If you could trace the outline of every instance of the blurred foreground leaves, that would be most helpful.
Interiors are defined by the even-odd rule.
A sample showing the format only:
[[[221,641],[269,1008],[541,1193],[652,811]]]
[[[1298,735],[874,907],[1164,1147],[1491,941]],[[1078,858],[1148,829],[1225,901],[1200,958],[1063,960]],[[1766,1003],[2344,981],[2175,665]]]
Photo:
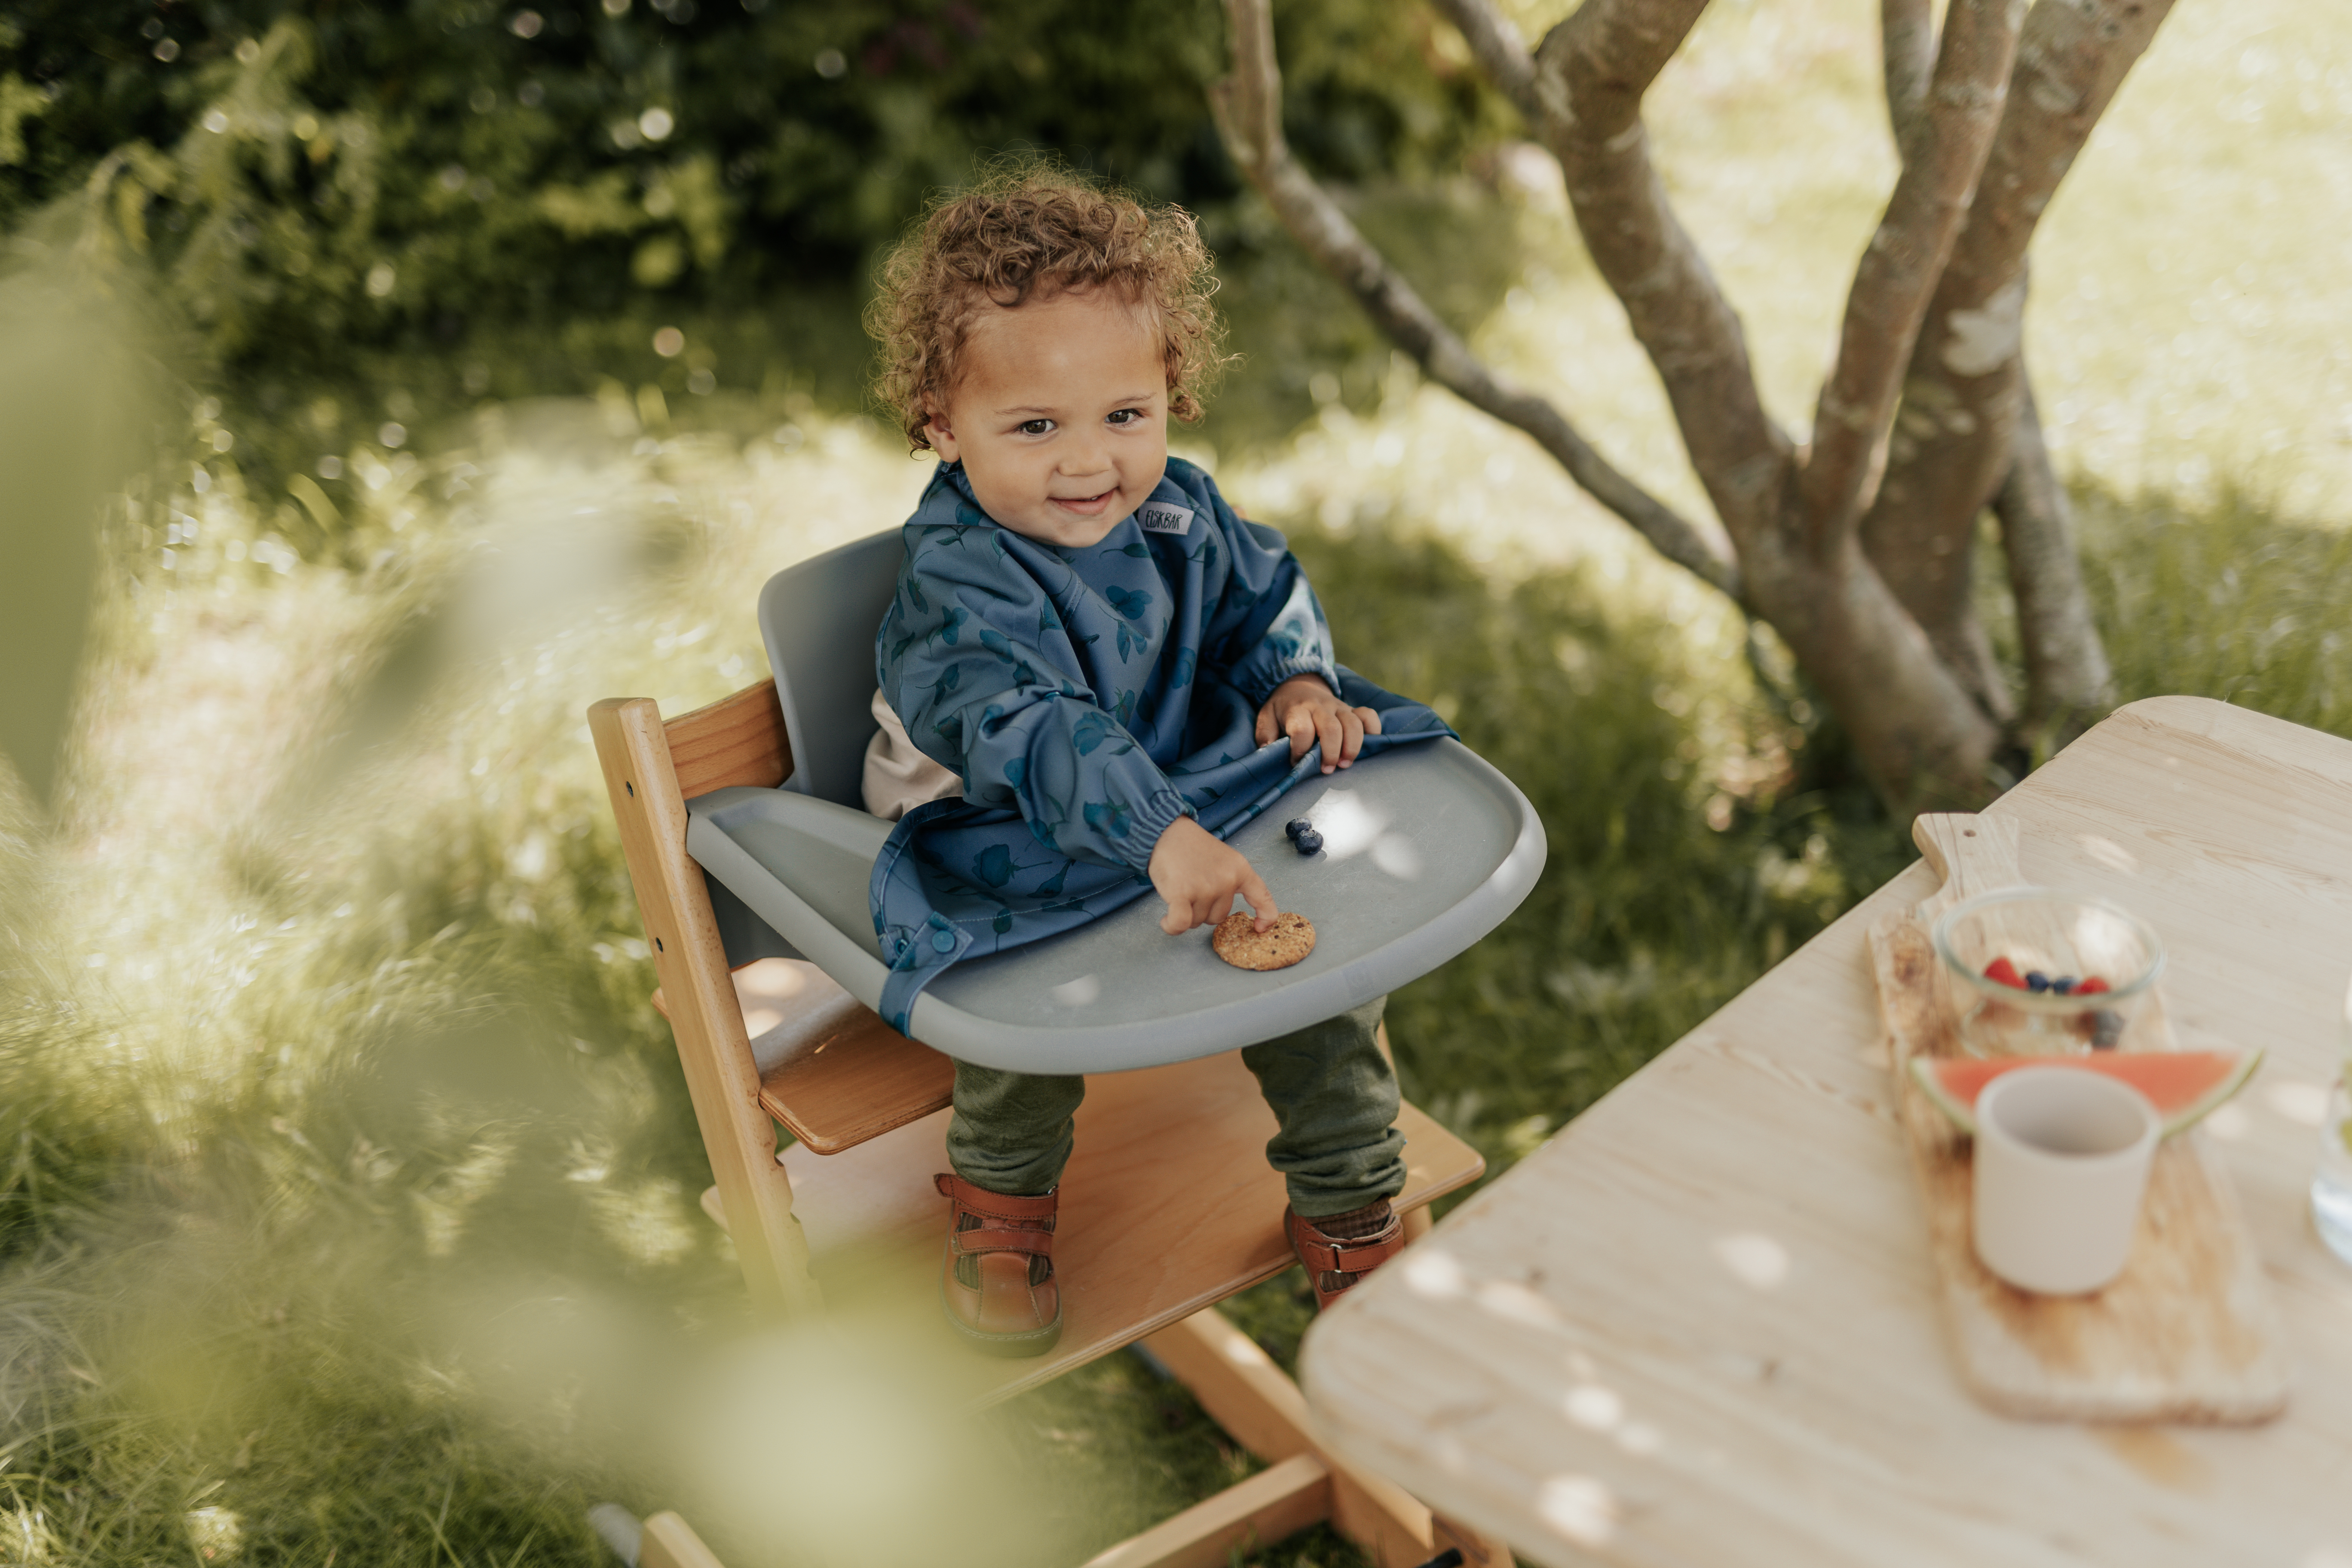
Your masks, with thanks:
[[[778,564],[897,521],[924,478],[877,430],[806,409],[756,437],[656,423],[649,400],[503,407],[439,456],[379,451],[337,498],[346,549],[302,562],[231,462],[163,472],[111,533],[60,819],[37,841],[9,819],[0,1059],[0,1523],[59,1562],[126,1565],[230,1550],[248,1563],[597,1562],[586,1506],[684,1507],[735,1564],[808,1563],[860,1521],[888,1520],[902,1561],[1073,1561],[1249,1471],[1184,1396],[1118,1357],[959,1428],[907,1381],[903,1347],[826,1350],[755,1331],[727,1245],[694,1205],[708,1178],[580,713],[593,697],[649,691],[675,713],[757,678],[756,584]],[[1769,648],[1600,560],[1474,559],[1406,514],[1312,521],[1275,510],[1316,576],[1344,653],[1382,682],[1427,698],[1525,787],[1544,816],[1552,855],[1538,890],[1487,942],[1394,998],[1391,1030],[1413,1096],[1506,1167],[1891,871],[1903,855]],[[2213,689],[2305,721],[2352,729],[2327,637],[2352,575],[2344,536],[2235,503],[2207,510],[2081,493],[2091,577],[2128,690]],[[938,1469],[974,1452],[1003,1460],[998,1495],[1046,1500],[984,1529]],[[1309,1314],[1285,1279],[1234,1304],[1248,1331],[1287,1356]],[[1275,1558],[1349,1561],[1320,1537]],[[810,1415],[820,1397],[862,1413],[840,1428]]]
[[[53,221],[28,234],[0,240],[0,751],[37,801],[49,796],[81,658],[97,574],[99,525],[107,498],[121,492],[129,472],[152,461],[152,424],[159,410],[150,347],[135,294],[99,288],[71,253],[71,227]]]
[[[752,1334],[728,1247],[694,1204],[708,1177],[666,1032],[648,1005],[650,973],[579,711],[588,698],[656,675],[673,708],[737,683],[759,646],[742,596],[746,573],[831,541],[805,514],[845,486],[780,480],[798,507],[792,525],[751,511],[745,470],[684,439],[668,461],[637,459],[583,405],[594,461],[549,465],[535,448],[384,471],[353,528],[416,530],[402,562],[308,567],[276,551],[234,480],[157,498],[189,522],[176,559],[127,552],[97,621],[100,653],[76,739],[78,786],[48,840],[11,834],[0,977],[0,1532],[40,1561],[128,1564],[209,1553],[257,1563],[597,1563],[587,1505],[686,1506],[740,1563],[807,1559],[886,1511],[908,1562],[941,1561],[943,1530],[987,1523],[976,1563],[1034,1561],[1035,1540],[992,1523],[981,1482],[916,1458],[955,1451],[956,1415],[924,1401],[920,1361],[815,1337]],[[821,1396],[856,1415],[776,1474],[779,1414]],[[449,512],[478,494],[489,516],[453,530]]]
[[[158,481],[152,514],[186,517],[168,563],[126,529],[75,763],[83,777],[52,852],[20,865],[40,895],[12,926],[0,1073],[5,1266],[0,1287],[0,1510],[37,1519],[59,1559],[123,1564],[233,1539],[250,1562],[593,1561],[580,1517],[595,1500],[688,1506],[740,1563],[803,1561],[825,1540],[781,1541],[730,1503],[785,1520],[890,1519],[908,1562],[1072,1560],[1245,1470],[1125,1362],[1001,1413],[978,1444],[1030,1477],[1003,1495],[1053,1495],[1055,1507],[938,1549],[921,1499],[958,1496],[913,1462],[950,1429],[860,1364],[749,1341],[730,1256],[693,1205],[708,1178],[666,1031],[646,1004],[652,981],[579,710],[593,696],[651,689],[674,710],[747,682],[760,667],[751,590],[773,566],[901,514],[923,476],[859,424],[805,416],[797,444],[615,426],[616,409],[578,404],[483,422],[475,445],[429,459],[387,453],[345,503],[353,559],[306,563],[268,544],[274,521],[228,464]],[[1514,589],[1409,530],[1334,538],[1306,528],[1299,539],[1388,678],[1452,700],[1459,721],[1517,771],[1578,734],[1585,762],[1538,786],[1569,852],[1532,923],[1499,933],[1531,979],[1496,992],[1484,974],[1398,1026],[1415,1083],[1486,1144],[1599,1089],[1606,1061],[1577,1058],[1556,973],[1622,971],[1647,943],[1675,974],[1675,902],[1593,914],[1633,885],[1583,853],[1627,834],[1583,831],[1578,791],[1613,790],[1649,837],[1699,837],[1687,868],[1746,891],[1753,871],[1703,825],[1706,794],[1659,773],[1660,755],[1748,733],[1670,655],[1675,634],[1576,573],[1543,572]],[[816,1452],[775,1425],[806,1409],[815,1385],[868,1414]],[[1056,1436],[1101,1425],[1120,1464],[1071,1466]],[[1610,681],[1559,656],[1568,637],[1631,678]],[[830,1494],[791,1504],[774,1490],[795,1474]],[[688,1438],[722,1431],[731,1471]],[[1506,1050],[1459,1054],[1461,1037],[1502,1039]],[[1296,1333],[1276,1291],[1267,1331]]]

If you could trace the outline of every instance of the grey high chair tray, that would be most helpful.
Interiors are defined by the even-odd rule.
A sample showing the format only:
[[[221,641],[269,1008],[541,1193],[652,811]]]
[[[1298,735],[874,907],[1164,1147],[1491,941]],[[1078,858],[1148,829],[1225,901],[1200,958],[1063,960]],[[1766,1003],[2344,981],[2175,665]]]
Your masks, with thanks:
[[[1502,774],[1458,742],[1444,739],[1395,750],[1298,785],[1230,838],[1252,860],[1282,909],[1304,913],[1317,928],[1317,949],[1299,965],[1268,973],[1239,970],[1213,956],[1205,929],[1173,938],[1159,929],[1165,905],[1149,894],[1073,931],[956,965],[922,993],[910,1014],[910,1034],[950,1056],[997,1068],[1044,1073],[1117,1071],[1184,1060],[1275,1037],[1362,1004],[1433,970],[1489,932],[1530,890],[1547,855],[1541,826],[1527,798]],[[796,768],[781,789],[727,788],[691,800],[687,847],[696,861],[787,942],[867,1006],[878,1006],[887,972],[876,947],[867,894],[872,866],[892,826],[858,807],[858,766],[871,731],[872,638],[891,593],[901,546],[895,530],[779,573],[761,595],[761,616]],[[1309,858],[1294,852],[1281,825],[1302,815],[1317,824],[1326,848]]]

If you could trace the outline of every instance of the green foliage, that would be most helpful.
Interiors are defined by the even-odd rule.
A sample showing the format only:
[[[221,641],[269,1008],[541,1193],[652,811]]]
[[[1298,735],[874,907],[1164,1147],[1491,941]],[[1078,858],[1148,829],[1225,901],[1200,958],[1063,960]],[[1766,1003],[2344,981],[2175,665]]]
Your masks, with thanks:
[[[130,1101],[77,1089],[60,1070],[61,1059],[93,1047],[102,1037],[93,1021],[27,951],[29,889],[15,877],[0,909],[15,939],[0,965],[0,1087],[5,1086],[7,1105],[0,1114],[0,1265],[89,1218],[138,1134]]]
[[[65,735],[96,583],[99,554],[91,520],[109,507],[129,474],[152,463],[156,379],[138,319],[142,291],[131,287],[100,289],[73,264],[54,221],[0,247],[0,492],[8,498],[0,513],[0,770],[11,764],[37,801],[50,796],[58,744]]]
[[[1037,146],[1197,210],[1221,254],[1243,366],[1199,436],[1232,458],[1281,440],[1315,401],[1389,409],[1390,351],[1234,185],[1200,108],[1223,36],[1216,7],[793,0],[543,1],[535,32],[517,2],[17,0],[0,22],[0,226],[21,253],[45,207],[82,222],[80,259],[154,271],[196,366],[196,426],[103,540],[97,640],[54,837],[0,773],[0,1557],[96,1563],[599,1563],[580,1516],[593,1500],[685,1507],[744,1568],[779,1553],[714,1526],[680,1458],[685,1373],[744,1327],[731,1258],[693,1206],[706,1172],[578,715],[588,696],[651,689],[672,712],[740,684],[760,668],[744,584],[880,514],[912,470],[818,404],[854,402],[866,353],[854,312],[863,258],[982,153]],[[1475,562],[1412,524],[1329,531],[1288,518],[1353,661],[1395,688],[1431,697],[1536,800],[1552,851],[1537,891],[1486,942],[1391,999],[1408,1090],[1504,1169],[1908,858],[1766,644],[1746,662],[1601,570]],[[2198,690],[2352,734],[2337,626],[2352,576],[2346,533],[2229,492],[2213,505],[2081,490],[2086,574],[2125,696]],[[1470,184],[1430,181],[1502,124],[1422,6],[1291,0],[1280,7],[1292,137],[1448,319],[1475,331],[1519,274],[1521,233],[1568,258],[1574,241]],[[992,1420],[1033,1513],[1026,1561],[1074,1561],[1252,1470],[1181,1389],[1116,1356],[1003,1407]],[[479,543],[546,576],[591,550],[597,508],[683,537],[640,596],[614,596],[511,647],[461,647],[467,602],[433,576]],[[1832,169],[1808,153],[1743,162],[1762,111],[1713,85],[1697,111],[1658,116],[1673,165],[1763,194]],[[0,626],[68,667],[85,566],[17,552]],[[1821,324],[1782,308],[1817,255],[1750,247],[1759,363],[1811,354]],[[1582,412],[1613,431],[1647,372],[1577,331],[1557,343]],[[1287,1364],[1312,1312],[1294,1274],[1231,1302],[1234,1320]],[[17,447],[51,458],[66,379],[50,365],[5,376]],[[1808,110],[1842,103],[1852,55],[1839,31],[1779,85]],[[1266,1568],[1360,1561],[1320,1531],[1260,1555]],[[779,1397],[743,1451],[763,1464],[796,1425]],[[330,713],[345,742],[306,748],[284,713]],[[1876,195],[1839,186],[1859,245]],[[529,549],[501,529],[521,513],[551,525]],[[1429,444],[1448,486],[1467,448]],[[677,358],[653,352],[656,324],[684,330]],[[594,408],[522,399],[593,389]]]
[[[0,226],[77,189],[89,193],[126,250],[152,257],[212,356],[233,366],[332,378],[356,349],[395,343],[451,347],[484,329],[697,306],[744,310],[788,290],[843,288],[934,190],[968,178],[978,154],[1045,148],[1153,196],[1222,214],[1238,190],[1205,114],[1202,84],[1223,71],[1223,22],[1214,0],[1110,8],[1077,0],[990,5],[957,0],[674,0],[549,5],[545,13],[470,0],[425,0],[401,7],[227,0],[162,11],[132,0],[36,0],[0,36]],[[1283,9],[1292,132],[1309,162],[1346,181],[1427,174],[1496,131],[1499,115],[1471,73],[1439,51],[1425,11],[1346,0],[1307,0]]]
[[[982,153],[1037,146],[1199,211],[1220,253],[1244,365],[1199,436],[1231,458],[1281,439],[1315,402],[1382,403],[1390,351],[1235,188],[1200,109],[1223,37],[1214,0],[1144,9],[917,0],[544,1],[533,31],[517,2],[18,0],[0,23],[0,226],[21,251],[45,207],[83,222],[80,255],[158,277],[201,380],[195,429],[104,541],[98,639],[55,838],[0,773],[0,1557],[83,1563],[597,1563],[587,1505],[683,1506],[745,1567],[778,1554],[713,1527],[683,1468],[677,1384],[743,1324],[731,1258],[693,1206],[705,1169],[578,715],[588,696],[653,689],[673,711],[740,684],[760,667],[744,584],[874,510],[911,470],[810,401],[854,402],[866,352],[854,316],[863,258]],[[1601,571],[1475,563],[1406,522],[1333,532],[1289,519],[1354,663],[1435,701],[1536,800],[1551,851],[1537,891],[1486,942],[1391,999],[1407,1089],[1504,1169],[1908,858],[1766,646],[1745,663]],[[2212,505],[2082,491],[2086,573],[2125,696],[2198,690],[2352,734],[2337,625],[2352,578],[2347,536],[2231,492]],[[1573,247],[1469,184],[1430,181],[1502,124],[1422,6],[1285,0],[1290,134],[1449,320],[1475,330],[1519,273],[1519,235]],[[1000,1409],[993,1425],[1034,1503],[1028,1561],[1076,1560],[1252,1470],[1181,1390],[1115,1356]],[[646,532],[685,535],[649,584],[510,647],[460,647],[466,601],[431,579],[478,542],[550,574],[589,550],[588,513],[643,507]],[[69,667],[85,568],[17,552],[0,626]],[[1289,1363],[1312,1312],[1294,1274],[1229,1304],[1244,1329]],[[67,379],[49,365],[5,376],[18,447],[49,458]],[[1677,168],[1807,169],[1702,156],[1748,111],[1659,117],[1697,141]],[[1320,1531],[1260,1556],[1269,1568],[1360,1561]],[[1601,408],[1634,381],[1578,349],[1576,396]],[[334,711],[344,742],[306,749],[276,714]],[[562,531],[525,550],[499,528],[520,512]],[[1822,104],[1842,88],[1799,69],[1782,87]],[[747,1453],[793,1430],[780,1397]],[[655,324],[684,330],[676,359],[653,352]],[[595,389],[593,410],[521,399]]]
[[[830,542],[752,520],[760,494],[817,516],[909,478],[886,443],[803,408],[793,450],[705,433],[644,444],[625,405],[575,409],[579,428],[512,420],[503,454],[392,455],[338,502],[361,556],[350,568],[295,563],[225,461],[203,497],[175,487],[153,509],[205,518],[173,567],[118,567],[91,727],[68,806],[66,856],[37,854],[24,818],[8,819],[0,1072],[0,1526],[34,1531],[54,1560],[130,1565],[235,1542],[243,1563],[595,1563],[581,1514],[602,1499],[704,1514],[671,1427],[692,1367],[742,1329],[740,1283],[692,1200],[708,1179],[578,716],[583,699],[628,684],[680,709],[742,682],[758,657],[742,587],[790,550]],[[1898,866],[1902,849],[1841,777],[1837,745],[1771,675],[1592,567],[1478,563],[1407,522],[1338,532],[1292,521],[1345,652],[1378,680],[1429,698],[1536,801],[1551,850],[1536,893],[1484,943],[1391,999],[1391,1028],[1410,1092],[1505,1168]],[[2283,522],[2241,499],[2210,510],[2082,493],[2087,567],[2126,691],[2204,690],[2351,730],[2324,638],[2352,575],[2341,534]],[[1186,1394],[1121,1356],[1003,1407],[991,1427],[1036,1508],[1027,1560],[1073,1560],[1249,1472]],[[433,658],[406,668],[421,604],[470,602],[423,580],[463,562],[512,558],[533,586],[591,547],[590,505],[646,516],[617,537],[686,536],[645,584],[486,648],[436,631]],[[236,742],[238,724],[284,707],[366,712],[373,668],[423,688],[422,720],[287,811],[284,747]],[[1312,1317],[1294,1276],[1234,1301],[1235,1321],[1285,1362]],[[251,657],[284,672],[228,702],[198,675]],[[1275,1565],[1356,1562],[1337,1538],[1315,1532],[1265,1555]],[[211,804],[171,831],[147,819],[188,791]],[[563,519],[532,555],[504,521]],[[728,1562],[793,1561],[750,1539],[722,1542]],[[171,708],[215,704],[173,751]]]
[[[690,1197],[708,1180],[644,973],[611,829],[556,811],[524,904],[513,872],[515,817],[478,799],[438,837],[362,841],[325,888],[283,835],[214,843],[139,873],[142,897],[174,906],[166,921],[120,921],[96,941],[70,910],[103,895],[24,858],[15,867],[0,1017],[0,1524],[41,1561],[122,1564],[219,1554],[255,1563],[599,1563],[605,1559],[583,1523],[589,1504],[615,1497],[650,1512],[652,1468],[632,1447],[659,1410],[646,1382],[677,1370],[679,1313],[733,1327],[740,1285],[699,1226]],[[193,965],[160,994],[142,978],[216,943],[231,967]],[[95,944],[115,980],[67,977]],[[213,933],[195,948],[173,942],[181,921]]]

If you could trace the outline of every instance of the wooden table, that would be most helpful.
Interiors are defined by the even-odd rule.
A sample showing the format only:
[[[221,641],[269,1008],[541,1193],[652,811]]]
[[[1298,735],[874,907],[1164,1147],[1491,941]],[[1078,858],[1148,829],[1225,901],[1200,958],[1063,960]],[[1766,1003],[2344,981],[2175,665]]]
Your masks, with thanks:
[[[1990,809],[2018,820],[2029,879],[2105,894],[2147,917],[2168,944],[2167,994],[2185,1045],[2218,1037],[2268,1048],[2270,1059],[2245,1096],[2210,1121],[2271,1279],[2295,1370],[2287,1414],[2259,1428],[2095,1427],[2005,1421],[1964,1393],[1944,1343],[1919,1196],[1895,1121],[1864,934],[1880,912],[1922,898],[1933,879],[1916,864],[1652,1063],[1360,1289],[1308,1338],[1302,1373],[1312,1410],[1335,1448],[1540,1563],[1748,1568],[1776,1564],[2352,1568],[2352,1274],[2313,1233],[2306,1196],[2352,956],[2352,744],[2218,702],[2166,697],[2123,708]]]

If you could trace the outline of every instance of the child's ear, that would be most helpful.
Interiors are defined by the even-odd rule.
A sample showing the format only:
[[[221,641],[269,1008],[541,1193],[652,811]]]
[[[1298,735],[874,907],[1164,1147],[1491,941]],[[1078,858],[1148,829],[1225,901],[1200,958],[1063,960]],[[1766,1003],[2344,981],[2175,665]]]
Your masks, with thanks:
[[[947,413],[935,397],[926,395],[921,402],[927,416],[925,433],[931,448],[945,461],[952,463],[960,460],[958,441],[949,421]]]

